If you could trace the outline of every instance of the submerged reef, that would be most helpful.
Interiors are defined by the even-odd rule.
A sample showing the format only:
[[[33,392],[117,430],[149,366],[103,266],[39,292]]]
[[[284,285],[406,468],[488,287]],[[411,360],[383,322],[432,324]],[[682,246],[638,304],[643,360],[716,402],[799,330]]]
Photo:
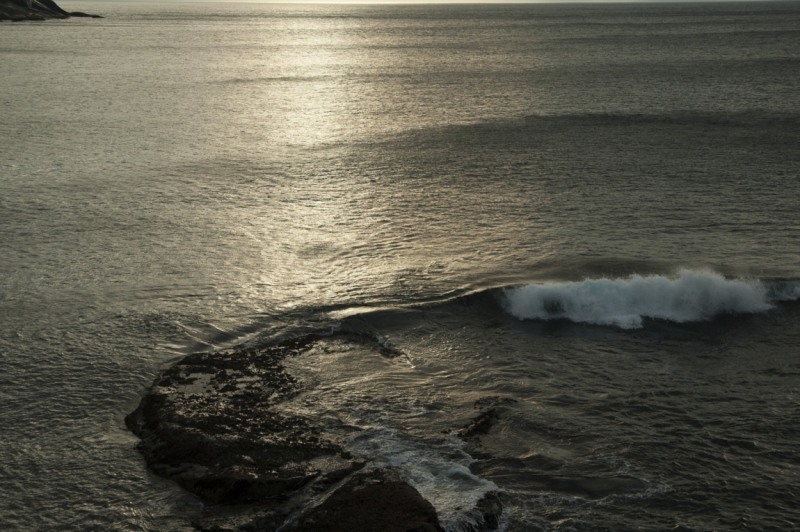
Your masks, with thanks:
[[[391,467],[378,467],[343,450],[342,442],[311,418],[281,411],[281,406],[301,392],[303,385],[283,368],[287,357],[299,357],[313,349],[327,349],[325,343],[335,335],[335,340],[358,344],[380,356],[393,356],[392,352],[370,336],[344,332],[331,335],[312,334],[259,349],[244,349],[189,355],[161,374],[135,411],[124,419],[129,429],[142,439],[138,447],[151,471],[174,481],[210,503],[194,525],[198,530],[231,531],[260,530],[332,531],[441,532],[435,508]]]
[[[43,20],[55,18],[63,19],[74,17],[104,18],[99,15],[92,15],[81,12],[68,12],[61,8],[52,0],[0,0],[0,21],[8,20],[12,21]]]

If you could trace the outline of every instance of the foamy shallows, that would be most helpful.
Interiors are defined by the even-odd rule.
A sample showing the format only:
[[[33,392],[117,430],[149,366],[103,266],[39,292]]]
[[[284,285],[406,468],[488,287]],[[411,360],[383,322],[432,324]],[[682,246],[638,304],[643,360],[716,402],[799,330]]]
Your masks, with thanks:
[[[479,512],[473,510],[480,499],[488,492],[499,490],[496,485],[471,473],[468,465],[474,460],[462,450],[463,442],[456,438],[443,439],[437,442],[424,442],[384,427],[375,427],[360,434],[345,445],[346,450],[372,461],[374,467],[390,466],[398,469],[401,475],[427,500],[435,507],[441,524],[446,531],[473,530],[480,529],[482,520]]]
[[[663,319],[680,323],[706,320],[723,313],[754,313],[769,310],[776,301],[797,300],[800,296],[800,283],[793,281],[768,284],[758,280],[729,279],[712,272],[681,270],[676,277],[634,275],[626,279],[596,279],[577,282],[533,284],[504,290],[505,307],[510,314],[520,319],[536,319],[545,320],[565,318],[577,322],[616,326],[627,329],[642,327],[643,318]]]

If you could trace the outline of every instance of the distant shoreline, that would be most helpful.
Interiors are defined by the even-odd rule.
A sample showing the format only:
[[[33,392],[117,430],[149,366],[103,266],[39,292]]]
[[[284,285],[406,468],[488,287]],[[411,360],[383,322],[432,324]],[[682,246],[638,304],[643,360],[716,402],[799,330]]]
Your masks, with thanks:
[[[32,0],[29,2],[25,0],[0,0],[0,21],[10,21],[14,22],[27,21],[41,21],[55,18],[62,19],[73,17],[104,18],[102,16],[89,14],[81,12],[68,12],[61,8],[52,0]]]

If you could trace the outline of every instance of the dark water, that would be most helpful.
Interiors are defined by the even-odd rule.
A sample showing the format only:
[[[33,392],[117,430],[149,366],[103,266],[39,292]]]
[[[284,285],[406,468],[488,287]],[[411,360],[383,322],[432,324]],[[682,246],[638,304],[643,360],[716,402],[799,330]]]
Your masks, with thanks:
[[[295,361],[291,369],[308,389],[292,406],[336,426],[359,427],[340,434],[348,449],[395,466],[435,505],[449,531],[470,522],[469,505],[490,488],[506,492],[505,530],[783,530],[799,528],[800,312],[800,3],[788,3],[477,6],[409,6],[65,4],[65,9],[102,13],[106,19],[0,25],[0,522],[2,530],[177,530],[202,509],[200,501],[147,472],[122,421],[159,371],[191,351],[229,347],[342,324],[372,328],[405,356],[380,360],[345,346]],[[468,449],[452,432],[493,404],[500,416],[478,450]]]

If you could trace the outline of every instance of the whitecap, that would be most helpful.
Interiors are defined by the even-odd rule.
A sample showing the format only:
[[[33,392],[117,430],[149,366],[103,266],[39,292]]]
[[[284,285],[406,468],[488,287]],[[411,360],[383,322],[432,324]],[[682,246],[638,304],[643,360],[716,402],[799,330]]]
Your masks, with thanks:
[[[771,309],[777,301],[795,300],[800,298],[800,283],[794,282],[775,283],[768,285],[759,280],[728,279],[717,273],[682,269],[675,277],[634,275],[625,279],[589,279],[579,282],[551,283],[536,284],[506,289],[504,293],[506,311],[520,319],[535,319],[546,320],[563,318],[578,322],[617,326],[625,329],[640,328],[644,318],[662,319],[680,323],[707,320],[724,313],[755,313]]]

